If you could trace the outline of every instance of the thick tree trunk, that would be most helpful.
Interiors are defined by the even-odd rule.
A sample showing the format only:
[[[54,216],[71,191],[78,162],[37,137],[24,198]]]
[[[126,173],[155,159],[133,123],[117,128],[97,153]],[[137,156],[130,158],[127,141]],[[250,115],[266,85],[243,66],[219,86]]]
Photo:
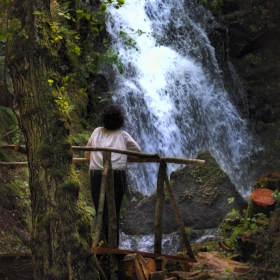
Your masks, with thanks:
[[[11,2],[10,19],[15,18],[19,19],[28,37],[20,36],[19,30],[15,31],[9,45],[9,67],[20,114],[20,123],[25,139],[29,166],[32,213],[32,242],[31,246],[34,275],[34,279],[100,279],[92,259],[90,249],[92,241],[89,219],[87,218],[78,198],[79,192],[79,183],[73,168],[71,142],[69,137],[70,129],[69,117],[65,109],[54,101],[60,96],[59,88],[62,84],[58,71],[57,46],[50,43],[52,36],[50,26],[50,1],[40,0],[15,0]],[[33,11],[40,11],[44,15],[37,16],[33,15]],[[54,81],[53,85],[48,84],[50,79]]]

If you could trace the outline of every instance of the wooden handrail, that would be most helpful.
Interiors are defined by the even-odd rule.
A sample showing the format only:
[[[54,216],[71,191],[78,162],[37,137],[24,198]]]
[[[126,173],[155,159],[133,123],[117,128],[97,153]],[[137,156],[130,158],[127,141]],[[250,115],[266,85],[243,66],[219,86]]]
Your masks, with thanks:
[[[126,150],[117,149],[105,147],[96,147],[76,146],[72,146],[73,151],[102,151],[119,153],[128,155],[128,162],[157,162],[161,163],[165,162],[165,163],[188,164],[198,166],[205,166],[205,161],[203,160],[186,158],[166,157],[162,157],[158,154],[153,154],[137,152]],[[0,149],[13,149],[22,153],[26,152],[25,147],[26,146],[17,144],[18,145],[4,145],[0,146]],[[86,158],[73,158],[73,163],[82,163],[87,162]],[[23,166],[23,163],[15,163],[14,166]],[[7,163],[0,163],[0,167],[5,165]],[[13,164],[9,163],[9,167]]]

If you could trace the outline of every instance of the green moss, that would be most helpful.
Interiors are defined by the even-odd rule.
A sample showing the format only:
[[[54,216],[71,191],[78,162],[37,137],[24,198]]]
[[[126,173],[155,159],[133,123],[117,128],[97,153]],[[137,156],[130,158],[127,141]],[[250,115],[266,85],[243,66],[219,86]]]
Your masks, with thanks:
[[[215,201],[219,195],[220,191],[220,187],[221,185],[227,177],[226,173],[222,171],[218,164],[208,151],[198,156],[199,159],[205,160],[205,167],[198,167],[194,168],[191,172],[195,182],[199,184],[198,190],[202,196],[202,203],[207,205],[211,205]]]
[[[181,199],[181,201],[186,200],[184,199],[191,200],[193,198],[194,194],[193,192],[189,190],[186,190],[182,192],[179,196]]]
[[[68,176],[64,177],[64,181],[62,185],[61,186],[60,191],[63,193],[69,192],[75,195],[78,195],[80,188],[80,183],[75,173],[71,173],[73,174],[68,174]]]
[[[40,145],[37,152],[39,156],[40,155],[43,158],[49,158],[53,156],[54,155],[54,151],[52,146],[48,143],[48,144],[47,143]]]
[[[260,66],[262,61],[262,58],[260,54],[254,54],[251,53],[247,54],[244,58],[247,63],[252,67]]]
[[[259,178],[257,180],[253,187],[254,190],[261,188],[267,188],[273,190],[273,191],[278,190],[280,189],[280,172],[274,172],[276,173],[272,173],[266,174]]]

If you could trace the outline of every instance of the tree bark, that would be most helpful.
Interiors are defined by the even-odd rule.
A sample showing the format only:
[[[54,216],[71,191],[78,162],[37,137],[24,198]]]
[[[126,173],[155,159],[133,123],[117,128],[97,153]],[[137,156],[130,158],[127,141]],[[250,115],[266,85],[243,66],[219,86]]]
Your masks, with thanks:
[[[70,120],[66,111],[55,101],[60,94],[59,90],[62,84],[61,78],[58,69],[59,65],[58,44],[51,44],[50,40],[53,36],[50,26],[51,19],[50,10],[50,1],[42,0],[13,0],[9,12],[10,19],[18,18],[22,25],[21,30],[15,30],[12,38],[9,42],[9,68],[20,113],[20,124],[25,138],[30,177],[29,182],[31,193],[32,221],[32,241],[31,245],[34,279],[38,280],[49,279],[99,279],[98,273],[94,265],[90,250],[92,242],[90,222],[79,200],[79,183],[73,167],[72,160],[73,156],[70,137]],[[24,30],[29,37],[22,36],[17,32]],[[41,16],[35,16],[33,11],[40,11]],[[48,84],[49,79],[53,80],[53,85]]]

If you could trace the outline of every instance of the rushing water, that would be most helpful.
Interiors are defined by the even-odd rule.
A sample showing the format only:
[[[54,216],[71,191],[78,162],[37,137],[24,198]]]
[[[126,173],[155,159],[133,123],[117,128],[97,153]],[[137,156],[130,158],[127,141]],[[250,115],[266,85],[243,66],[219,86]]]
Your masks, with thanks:
[[[249,177],[245,163],[250,161],[250,154],[254,148],[253,138],[248,131],[246,121],[241,118],[238,112],[231,102],[223,84],[222,74],[218,66],[214,48],[212,47],[205,31],[205,23],[207,18],[212,16],[191,1],[176,0],[126,0],[126,4],[120,9],[110,9],[111,18],[107,19],[107,28],[112,40],[112,45],[118,52],[124,71],[122,75],[116,72],[113,79],[109,78],[111,90],[115,92],[114,101],[122,106],[128,119],[126,129],[137,141],[141,145],[143,152],[160,154],[166,156],[194,158],[201,152],[209,150],[243,196],[248,197],[250,185],[255,178]],[[134,186],[144,194],[150,194],[155,188],[158,164],[130,164],[129,170]],[[125,31],[135,40],[137,49],[127,46],[124,39],[119,36],[119,31]],[[177,165],[169,165],[169,172],[181,168]]]
[[[135,250],[149,252],[154,252],[154,236],[153,234],[145,235],[139,236],[141,235],[127,235],[121,231],[120,236],[120,242],[119,249]],[[178,233],[176,232],[172,232],[174,233],[167,234],[163,234],[162,237],[162,253],[165,254],[174,254],[183,249],[183,244],[182,239]]]
[[[135,250],[149,252],[154,252],[154,234],[144,235],[128,235],[120,231],[120,242],[119,249]],[[181,235],[177,232],[173,232],[169,234],[162,234],[162,254],[174,254],[180,251],[185,247]],[[219,236],[218,228],[214,228],[210,229],[205,229],[202,234],[201,230],[196,231],[192,231],[188,238],[191,245],[204,242],[204,241],[208,241],[213,240]]]

